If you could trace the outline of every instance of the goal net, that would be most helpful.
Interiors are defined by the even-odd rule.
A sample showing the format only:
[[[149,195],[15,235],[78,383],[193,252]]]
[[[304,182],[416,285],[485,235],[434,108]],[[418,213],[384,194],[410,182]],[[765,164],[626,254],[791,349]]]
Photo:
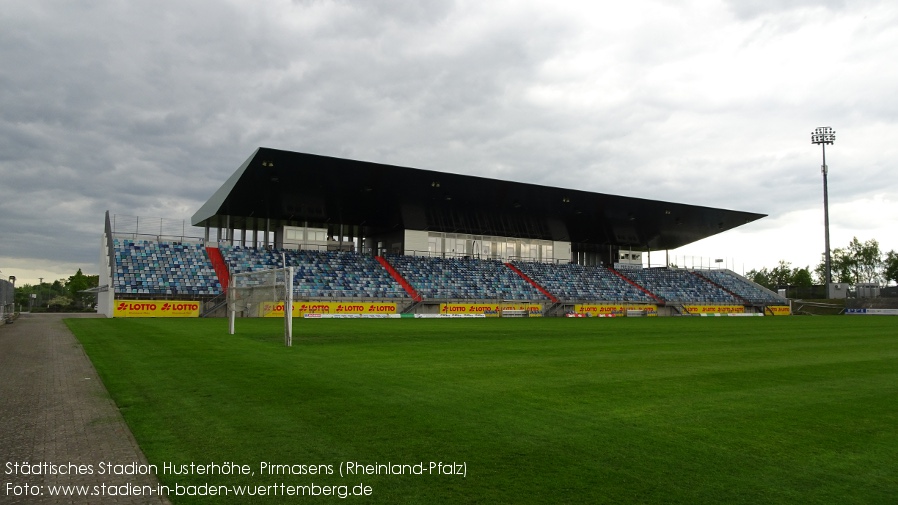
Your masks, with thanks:
[[[293,283],[294,276],[293,267],[287,267],[232,274],[228,291],[229,333],[235,334],[235,321],[237,317],[283,317],[285,322],[285,345],[292,346],[292,317]]]

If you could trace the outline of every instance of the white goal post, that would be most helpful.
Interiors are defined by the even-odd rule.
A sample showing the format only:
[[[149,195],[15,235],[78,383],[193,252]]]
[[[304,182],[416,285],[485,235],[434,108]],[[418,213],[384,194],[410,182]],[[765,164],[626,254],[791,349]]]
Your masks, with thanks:
[[[279,311],[283,312],[284,324],[285,346],[292,346],[292,317],[294,270],[291,266],[284,268],[278,268],[231,274],[227,297],[228,301],[229,334],[235,334],[235,321],[238,315],[242,317],[270,317]]]

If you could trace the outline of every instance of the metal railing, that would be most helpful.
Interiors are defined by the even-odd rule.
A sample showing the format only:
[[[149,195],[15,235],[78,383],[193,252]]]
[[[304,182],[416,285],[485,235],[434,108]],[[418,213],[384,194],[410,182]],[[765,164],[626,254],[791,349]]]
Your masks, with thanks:
[[[141,240],[153,240],[161,242],[172,242],[205,243],[204,235],[205,229],[188,225],[186,220],[176,220],[164,218],[134,216],[113,214],[110,218],[107,212],[107,233],[110,238]]]
[[[547,258],[539,259],[530,257],[518,256],[495,255],[489,254],[449,252],[440,252],[413,250],[409,249],[399,253],[392,253],[388,251],[381,251],[381,255],[400,255],[422,257],[446,259],[472,259],[498,261],[505,263],[508,262],[536,262],[550,264],[555,264],[568,263],[571,261],[551,258]]]

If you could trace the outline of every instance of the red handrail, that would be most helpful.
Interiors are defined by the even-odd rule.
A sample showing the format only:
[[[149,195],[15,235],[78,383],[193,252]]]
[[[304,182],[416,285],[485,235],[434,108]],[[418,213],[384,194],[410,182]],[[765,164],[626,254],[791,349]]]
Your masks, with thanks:
[[[382,256],[376,256],[376,259],[387,271],[405,290],[415,302],[420,302],[423,298],[405,278]]]
[[[207,255],[216,273],[222,288],[222,292],[226,294],[229,284],[229,270],[219,248],[206,246]]]

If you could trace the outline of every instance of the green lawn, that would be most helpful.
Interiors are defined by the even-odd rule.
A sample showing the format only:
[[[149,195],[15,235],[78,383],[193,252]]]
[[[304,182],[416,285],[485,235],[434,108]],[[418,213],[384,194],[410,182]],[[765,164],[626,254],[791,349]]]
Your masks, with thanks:
[[[451,320],[295,320],[293,348],[284,348],[281,319],[239,319],[236,335],[228,335],[224,319],[67,319],[152,464],[230,462],[249,465],[256,476],[160,475],[163,484],[273,485],[371,486],[372,496],[347,498],[359,503],[895,503],[898,488],[898,317],[842,317]],[[408,464],[463,463],[467,475],[338,475],[342,462]],[[335,475],[260,475],[260,462],[295,465],[330,465]],[[174,503],[280,503],[310,498],[260,497],[170,497]]]

